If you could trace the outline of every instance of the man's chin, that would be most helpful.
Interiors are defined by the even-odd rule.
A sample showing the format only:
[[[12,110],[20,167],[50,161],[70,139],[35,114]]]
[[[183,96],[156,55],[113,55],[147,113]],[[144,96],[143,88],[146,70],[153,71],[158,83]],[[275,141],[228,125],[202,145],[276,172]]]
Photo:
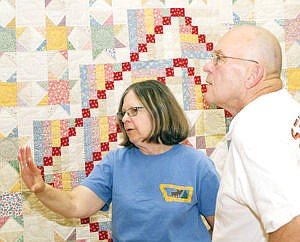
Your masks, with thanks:
[[[203,97],[205,102],[207,102],[209,104],[213,104],[213,98],[209,96],[211,95],[204,94]]]

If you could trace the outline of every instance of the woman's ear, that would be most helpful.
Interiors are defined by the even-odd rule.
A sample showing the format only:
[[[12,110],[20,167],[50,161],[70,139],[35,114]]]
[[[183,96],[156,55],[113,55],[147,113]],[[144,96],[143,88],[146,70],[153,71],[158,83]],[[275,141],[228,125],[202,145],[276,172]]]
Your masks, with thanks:
[[[254,64],[250,69],[250,73],[248,78],[246,82],[246,86],[247,88],[251,88],[257,85],[263,80],[264,74],[264,69],[262,65],[260,64]]]

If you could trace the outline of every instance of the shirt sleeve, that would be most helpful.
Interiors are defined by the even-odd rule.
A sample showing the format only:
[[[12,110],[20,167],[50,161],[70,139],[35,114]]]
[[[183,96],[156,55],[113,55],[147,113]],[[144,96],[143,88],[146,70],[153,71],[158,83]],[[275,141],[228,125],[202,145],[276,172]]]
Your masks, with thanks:
[[[215,168],[215,167],[214,163],[209,159],[204,160],[206,161],[207,166],[205,166],[205,170],[201,179],[200,188],[198,191],[198,197],[199,201],[198,204],[199,210],[203,216],[213,216],[215,213],[216,203],[218,190],[219,188],[219,177]]]
[[[241,195],[243,201],[250,206],[251,210],[260,218],[267,233],[273,232],[291,220],[296,216],[300,214],[300,195],[299,191],[300,179],[300,172],[298,163],[295,152],[291,151],[291,148],[287,142],[279,140],[273,139],[264,140],[262,139],[255,142],[244,142],[243,147],[237,148],[242,151],[241,156],[242,166],[244,169],[245,178],[240,187]]]
[[[87,187],[97,194],[98,197],[102,199],[105,203],[104,207],[100,210],[104,211],[108,211],[112,198],[113,175],[113,156],[112,152],[110,152],[95,166],[89,176],[84,179],[80,184]]]

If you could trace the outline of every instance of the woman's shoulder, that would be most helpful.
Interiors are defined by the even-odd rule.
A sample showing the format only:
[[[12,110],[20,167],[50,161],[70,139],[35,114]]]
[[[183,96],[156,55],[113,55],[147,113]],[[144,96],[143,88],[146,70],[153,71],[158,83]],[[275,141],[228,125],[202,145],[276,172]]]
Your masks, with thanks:
[[[197,149],[190,144],[179,144],[178,146],[178,150],[183,156],[190,157],[194,157],[198,158],[194,160],[207,160],[211,159],[202,151],[203,150]]]
[[[190,145],[182,144],[179,147],[179,153],[181,157],[182,162],[190,162],[191,167],[194,167],[194,169],[198,169],[204,171],[212,171],[216,174],[216,169],[215,165],[213,161],[204,151],[197,149]]]
[[[109,151],[106,156],[107,156],[108,159],[119,160],[120,160],[126,156],[130,155],[134,153],[136,149],[135,147],[129,147],[131,148],[125,147],[120,146],[114,149]]]

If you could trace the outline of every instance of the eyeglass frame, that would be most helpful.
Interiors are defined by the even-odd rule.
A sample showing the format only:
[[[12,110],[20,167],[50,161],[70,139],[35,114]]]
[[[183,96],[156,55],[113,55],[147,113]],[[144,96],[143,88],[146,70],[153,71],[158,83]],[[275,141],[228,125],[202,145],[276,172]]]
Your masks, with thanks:
[[[133,106],[135,107],[131,107],[124,111],[118,112],[116,113],[118,114],[116,114],[120,121],[121,120],[122,120],[126,113],[129,117],[133,117],[137,116],[139,109],[145,108],[142,106]]]
[[[221,50],[217,50],[213,51],[211,55],[211,59],[213,63],[215,66],[218,65],[219,61],[223,59],[221,58],[227,59],[225,58],[232,59],[240,60],[244,61],[251,62],[258,64],[259,64],[259,62],[255,60],[250,59],[246,59],[237,57],[227,56],[222,54]]]

